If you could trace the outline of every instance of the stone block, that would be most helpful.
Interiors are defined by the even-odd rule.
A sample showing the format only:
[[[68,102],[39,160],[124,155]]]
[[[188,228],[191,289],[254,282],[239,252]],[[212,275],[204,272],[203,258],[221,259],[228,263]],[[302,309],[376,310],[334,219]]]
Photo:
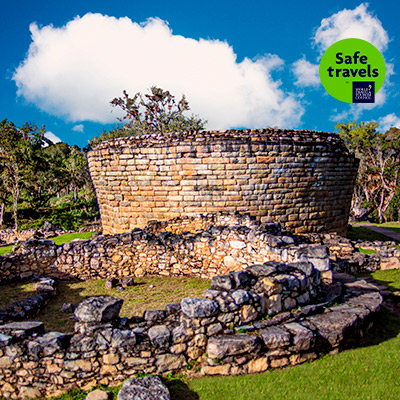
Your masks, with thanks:
[[[97,297],[91,297],[83,300],[77,307],[74,314],[78,321],[82,322],[91,323],[101,323],[108,322],[114,320],[119,317],[119,313],[123,303],[123,299],[114,298],[110,296],[99,296]]]
[[[261,342],[257,336],[250,335],[244,334],[238,334],[236,335],[226,335],[214,337],[209,338],[208,343],[207,349],[208,357],[211,359],[221,359],[227,356],[235,356],[248,353],[252,353],[256,354],[260,349]]]
[[[290,345],[290,337],[291,339],[290,333],[286,330],[280,327],[271,327],[260,331],[260,335],[265,345],[269,349],[274,349],[286,347]]]
[[[186,315],[191,318],[206,317],[210,317],[216,315],[219,309],[218,303],[212,300],[208,299],[191,298],[187,297],[189,298],[184,298],[181,302],[181,306],[182,312]]]

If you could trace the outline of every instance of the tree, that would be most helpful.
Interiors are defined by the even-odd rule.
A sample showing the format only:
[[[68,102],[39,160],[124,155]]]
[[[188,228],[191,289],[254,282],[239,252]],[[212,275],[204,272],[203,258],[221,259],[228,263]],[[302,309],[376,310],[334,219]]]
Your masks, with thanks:
[[[123,90],[123,96],[112,100],[111,105],[115,107],[120,107],[127,114],[119,122],[124,122],[124,126],[119,126],[111,131],[102,133],[99,138],[95,137],[90,143],[92,145],[118,137],[138,135],[153,133],[161,133],[199,130],[203,129],[207,121],[205,121],[193,115],[188,117],[183,114],[190,110],[189,104],[184,95],[177,103],[174,96],[170,92],[154,86],[150,88],[150,93],[143,96],[140,92],[136,93],[133,98],[130,98],[127,92]]]
[[[355,195],[357,204],[365,203],[375,210],[376,210],[379,221],[384,222],[386,213],[399,190],[400,184],[399,167],[400,169],[400,129],[392,128],[385,133],[378,133],[376,130],[380,124],[372,122],[358,124],[356,121],[347,123],[338,123],[335,128],[349,149],[355,152],[356,156],[360,159],[360,164]]]
[[[11,194],[12,202],[14,225],[14,229],[18,229],[18,203],[22,189],[27,182],[32,182],[42,161],[37,151],[48,141],[44,137],[44,126],[40,130],[34,125],[27,123],[19,128],[5,118],[0,124],[0,160],[1,180],[3,188]]]

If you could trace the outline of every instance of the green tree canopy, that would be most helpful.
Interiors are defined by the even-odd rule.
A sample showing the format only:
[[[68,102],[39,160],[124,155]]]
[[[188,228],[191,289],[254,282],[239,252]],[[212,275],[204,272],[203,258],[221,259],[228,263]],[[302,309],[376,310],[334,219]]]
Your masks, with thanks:
[[[356,155],[360,160],[360,164],[355,195],[358,205],[367,205],[372,211],[376,210],[378,219],[381,222],[388,218],[388,213],[393,205],[396,198],[400,193],[400,129],[396,128],[392,128],[385,133],[380,133],[376,131],[379,126],[376,122],[359,123],[355,122],[343,123],[337,124],[335,128],[350,150],[354,151]]]

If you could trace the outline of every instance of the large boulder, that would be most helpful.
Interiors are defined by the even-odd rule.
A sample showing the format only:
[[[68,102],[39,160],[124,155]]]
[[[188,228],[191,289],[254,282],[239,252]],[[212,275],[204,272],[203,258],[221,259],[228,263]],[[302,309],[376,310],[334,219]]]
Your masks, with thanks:
[[[83,300],[77,307],[74,314],[76,319],[80,322],[89,323],[103,323],[110,322],[114,320],[119,317],[119,313],[123,303],[123,300],[109,296],[100,296],[96,297],[91,297]]]
[[[162,382],[160,378],[156,376],[150,376],[142,378],[133,378],[126,381],[123,385],[121,389],[118,394],[118,400],[170,400],[170,396],[169,392],[167,388]]]

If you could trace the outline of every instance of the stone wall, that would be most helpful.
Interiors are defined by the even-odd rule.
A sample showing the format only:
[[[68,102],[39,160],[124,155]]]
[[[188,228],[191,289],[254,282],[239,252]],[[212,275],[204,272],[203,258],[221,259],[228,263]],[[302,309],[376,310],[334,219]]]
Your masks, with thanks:
[[[217,211],[231,211],[248,212],[262,222],[279,222],[293,233],[316,232],[322,231],[343,234],[346,229],[350,205],[358,164],[353,154],[349,154],[343,143],[335,134],[311,131],[268,130],[189,132],[116,139],[97,145],[88,155],[89,168],[97,195],[105,234],[128,232],[137,227],[143,228],[150,220],[166,220],[184,215],[188,216]]]
[[[131,232],[109,236],[98,236],[90,240],[75,240],[57,247],[52,240],[31,240],[21,243],[14,253],[0,258],[1,280],[7,280],[41,274],[59,277],[75,277],[81,279],[101,279],[128,276],[142,276],[146,274],[183,276],[188,275],[211,279],[213,276],[241,270],[253,264],[269,261],[287,262],[310,261],[320,272],[323,279],[331,280],[330,262],[326,246],[317,244],[297,243],[294,238],[286,235],[279,224],[269,223],[261,224],[246,216],[232,216],[221,213],[217,215],[195,217],[180,217],[167,223],[150,223],[144,230],[137,228]]]
[[[383,301],[376,287],[364,281],[342,276],[336,283],[326,287],[319,285],[319,272],[309,263],[301,262],[290,265],[270,262],[262,265],[251,266],[243,271],[215,277],[203,298],[185,298],[180,303],[168,304],[164,310],[147,310],[142,317],[118,318],[122,300],[106,296],[85,299],[75,310],[76,325],[74,335],[55,332],[45,333],[43,322],[15,322],[0,326],[0,392],[6,398],[38,397],[61,394],[65,390],[77,387],[87,389],[99,384],[116,385],[137,374],[163,374],[174,372],[210,375],[231,375],[260,372],[289,365],[296,365],[332,351],[337,352],[352,343],[357,343],[371,325],[372,319]],[[333,301],[342,303],[332,306]]]

